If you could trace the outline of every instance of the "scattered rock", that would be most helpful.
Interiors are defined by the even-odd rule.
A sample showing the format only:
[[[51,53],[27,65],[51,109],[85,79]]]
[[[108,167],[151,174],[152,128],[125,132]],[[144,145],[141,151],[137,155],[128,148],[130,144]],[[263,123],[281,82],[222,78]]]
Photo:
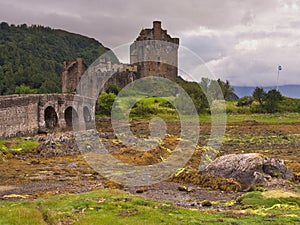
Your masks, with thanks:
[[[63,156],[79,154],[80,153],[77,146],[74,135],[72,132],[67,132],[63,133],[55,133],[48,136],[38,136],[34,137],[39,141],[42,142],[38,147],[36,150],[37,151],[35,152],[44,157]]]
[[[211,207],[212,206],[212,202],[208,200],[203,200],[201,203],[202,206],[205,207]]]
[[[292,172],[285,166],[284,161],[272,158],[269,158],[257,153],[251,153],[249,154],[235,154],[225,155],[215,159],[212,163],[208,165],[204,172],[207,174],[218,177],[227,178],[231,178],[237,181],[241,184],[243,190],[248,190],[257,184],[267,184],[277,178],[288,180],[292,180],[293,176]]]
[[[148,189],[147,187],[141,187],[143,188],[138,188],[135,192],[139,194],[146,192]]]
[[[179,191],[183,191],[188,192],[188,188],[185,186],[181,186],[177,187],[178,192]]]
[[[30,164],[35,165],[36,165],[40,164],[40,161],[38,160],[32,160],[30,163]]]
[[[26,195],[14,194],[8,194],[10,195],[5,195],[1,198],[6,199],[10,199],[14,198],[19,199],[25,199],[30,197],[30,195]]]

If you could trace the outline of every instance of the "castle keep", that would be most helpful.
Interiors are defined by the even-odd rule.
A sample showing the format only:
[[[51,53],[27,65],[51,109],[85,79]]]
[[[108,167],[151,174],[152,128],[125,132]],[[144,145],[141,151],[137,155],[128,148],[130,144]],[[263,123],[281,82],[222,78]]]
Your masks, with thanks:
[[[136,40],[130,47],[130,64],[138,65],[139,71],[138,71],[141,77],[157,76],[167,78],[171,80],[176,80],[178,73],[177,67],[178,65],[178,52],[179,38],[173,38],[166,32],[168,31],[161,28],[161,21],[153,21],[153,29],[143,29],[140,33]]]

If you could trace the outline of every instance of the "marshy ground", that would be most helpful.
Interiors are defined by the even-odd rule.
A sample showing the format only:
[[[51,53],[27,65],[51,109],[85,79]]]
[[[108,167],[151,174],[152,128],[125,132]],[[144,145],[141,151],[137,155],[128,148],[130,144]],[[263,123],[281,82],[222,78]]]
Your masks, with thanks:
[[[63,155],[64,146],[62,144],[56,154],[48,155],[42,150],[16,154],[12,153],[2,153],[0,164],[0,197],[2,201],[26,199],[35,199],[67,193],[81,193],[94,190],[113,189],[120,189],[135,194],[139,194],[151,199],[169,201],[179,206],[190,208],[203,208],[203,201],[208,200],[211,204],[211,209],[222,210],[230,209],[230,202],[235,201],[244,193],[219,190],[214,190],[206,185],[201,186],[195,185],[183,176],[170,178],[166,181],[147,187],[126,187],[119,185],[104,178],[90,167],[79,152],[75,150]],[[300,151],[300,124],[264,124],[253,121],[240,122],[227,124],[223,145],[220,150],[219,155],[234,153],[248,153],[252,152],[261,153],[268,156],[285,160],[287,167],[295,174],[295,183],[269,188],[283,190],[292,193],[299,197]],[[99,132],[104,135],[102,140],[115,158],[125,162],[140,165],[154,164],[168,157],[177,144],[180,131],[180,124],[176,122],[167,123],[169,135],[161,146],[149,152],[138,153],[126,147],[114,137],[110,121],[102,120],[97,123]],[[185,166],[186,170],[194,171],[198,168],[202,154],[201,147],[207,143],[211,127],[209,123],[201,123],[201,134],[197,149],[191,158]],[[133,120],[131,124],[131,131],[139,137],[147,137],[149,130],[147,122]]]

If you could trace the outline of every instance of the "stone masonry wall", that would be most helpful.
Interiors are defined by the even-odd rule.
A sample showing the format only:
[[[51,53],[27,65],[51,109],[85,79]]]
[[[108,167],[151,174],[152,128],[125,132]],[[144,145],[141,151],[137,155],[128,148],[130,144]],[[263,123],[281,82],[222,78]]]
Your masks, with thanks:
[[[77,116],[78,114],[79,121],[84,130],[94,119],[95,99],[76,97],[74,101],[74,95],[70,94],[38,94],[36,95],[18,95],[0,96],[0,139],[34,134],[40,132],[51,132],[58,129],[61,130],[67,128],[71,128],[69,123],[68,125],[66,121],[72,121],[73,110]],[[71,110],[71,114],[67,113]],[[54,126],[49,126],[49,124]]]
[[[39,97],[32,95],[21,96],[15,95],[10,96],[6,96],[0,97],[0,138],[3,138],[15,136],[28,134],[32,134],[38,132],[39,127],[38,120],[38,107]]]

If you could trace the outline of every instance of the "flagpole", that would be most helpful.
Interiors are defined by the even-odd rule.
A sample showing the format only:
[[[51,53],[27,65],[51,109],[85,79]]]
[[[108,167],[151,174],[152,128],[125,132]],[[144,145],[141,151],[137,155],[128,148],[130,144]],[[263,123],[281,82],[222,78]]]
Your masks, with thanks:
[[[279,91],[279,75],[280,71],[282,68],[279,64],[278,69],[277,81],[277,85],[275,86],[277,86],[276,90]]]

